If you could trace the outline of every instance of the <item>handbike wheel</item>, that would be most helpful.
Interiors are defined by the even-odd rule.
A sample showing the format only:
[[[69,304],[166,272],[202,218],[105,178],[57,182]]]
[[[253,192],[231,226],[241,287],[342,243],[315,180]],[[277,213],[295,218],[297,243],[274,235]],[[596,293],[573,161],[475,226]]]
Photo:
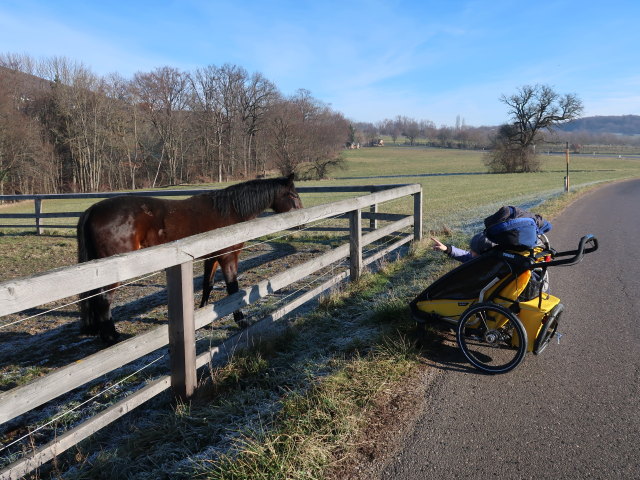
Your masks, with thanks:
[[[461,316],[458,325],[456,338],[458,345],[469,362],[477,368],[485,372],[494,374],[508,372],[523,361],[527,348],[527,336],[526,331],[518,317],[506,308],[494,303],[487,302],[472,305]]]
[[[559,320],[564,309],[563,304],[558,304],[552,309],[547,318],[534,343],[533,353],[537,355],[541,353],[548,345],[550,341],[557,332]]]

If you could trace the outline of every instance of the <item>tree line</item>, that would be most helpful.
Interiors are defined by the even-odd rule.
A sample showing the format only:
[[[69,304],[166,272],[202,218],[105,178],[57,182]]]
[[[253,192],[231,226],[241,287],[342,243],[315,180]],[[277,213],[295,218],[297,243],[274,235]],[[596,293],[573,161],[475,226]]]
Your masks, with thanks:
[[[259,73],[250,73],[237,65],[207,66],[188,72],[167,66],[125,78],[118,74],[99,76],[81,63],[58,57],[37,61],[26,55],[0,54],[0,194],[30,193],[82,192],[145,188],[186,183],[218,182],[263,176],[274,171],[287,175],[291,173],[311,177],[323,177],[330,167],[340,163],[340,155],[348,135],[349,122],[341,115],[303,89],[290,96],[283,95],[272,82]]]
[[[491,144],[491,138],[495,133],[495,127],[486,126],[478,127],[467,126],[463,118],[459,114],[456,118],[455,126],[442,125],[438,128],[433,121],[422,119],[416,119],[401,115],[399,115],[392,119],[385,119],[376,123],[364,122],[355,124],[350,134],[350,142],[360,143],[362,145],[377,145],[381,136],[389,136],[395,145],[400,142],[411,146],[418,145],[447,148],[481,149],[486,148]]]

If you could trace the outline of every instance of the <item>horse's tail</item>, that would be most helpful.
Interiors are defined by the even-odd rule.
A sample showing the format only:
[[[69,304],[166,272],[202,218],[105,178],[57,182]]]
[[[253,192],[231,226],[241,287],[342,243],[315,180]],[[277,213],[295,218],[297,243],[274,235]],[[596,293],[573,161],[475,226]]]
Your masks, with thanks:
[[[92,208],[90,206],[79,218],[76,231],[78,253],[78,263],[82,263],[97,258],[95,247],[88,222],[90,217]],[[79,295],[80,300],[79,304],[81,315],[81,332],[93,334],[97,332],[99,326],[95,313],[95,302],[96,296],[99,292],[97,289],[92,291],[84,292]]]
[[[90,208],[84,211],[79,218],[76,231],[78,248],[78,263],[82,263],[97,258],[90,233],[87,228],[87,223],[92,209]]]

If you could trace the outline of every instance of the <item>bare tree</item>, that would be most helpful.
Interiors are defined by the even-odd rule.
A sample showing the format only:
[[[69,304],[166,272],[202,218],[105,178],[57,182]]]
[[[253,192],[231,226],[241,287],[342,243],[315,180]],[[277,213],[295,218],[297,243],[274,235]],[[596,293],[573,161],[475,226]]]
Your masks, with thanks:
[[[401,134],[409,140],[410,145],[414,145],[416,139],[420,134],[420,127],[419,123],[415,120],[410,118],[398,116],[397,121],[401,128]]]
[[[269,113],[269,121],[267,131],[269,138],[269,142],[270,152],[273,154],[274,162],[278,170],[284,175],[288,175],[296,172],[299,166],[303,161],[304,152],[303,123],[302,113],[292,101],[282,99],[274,103]]]
[[[277,97],[277,90],[274,84],[266,79],[260,73],[256,73],[247,79],[244,87],[240,93],[240,103],[244,128],[244,152],[243,165],[245,177],[249,176],[249,168],[253,168],[256,173],[265,174],[266,170],[266,158],[259,156],[256,142],[258,138],[258,132],[263,128],[265,121],[265,116],[269,108]]]
[[[442,125],[437,131],[436,136],[440,143],[441,147],[450,147],[454,136],[454,128],[444,125]]]
[[[167,182],[171,184],[176,184],[185,180],[185,154],[188,147],[185,110],[189,102],[190,86],[187,75],[171,67],[161,67],[150,73],[137,73],[134,77],[134,83],[136,87],[138,96],[145,106],[145,110],[161,141],[162,147],[158,161],[158,169],[152,185],[155,186],[162,162],[166,159],[167,166],[164,170]]]
[[[52,155],[51,150],[43,139],[40,125],[20,110],[21,97],[15,95],[15,85],[9,85],[5,82],[0,82],[0,194],[28,193],[35,190],[46,191],[55,191],[56,170],[55,163],[51,165]]]
[[[344,168],[344,160],[342,154],[342,146],[345,136],[349,129],[349,123],[341,114],[331,111],[328,106],[324,106],[317,113],[314,119],[307,127],[308,131],[306,136],[308,144],[308,157],[305,159],[309,162],[308,169],[311,177],[317,179],[323,179],[327,177],[331,169],[340,168]]]
[[[277,168],[284,175],[301,172],[303,165],[316,177],[322,178],[326,175],[329,168],[340,165],[341,159],[340,152],[349,133],[349,124],[342,116],[331,111],[330,108],[312,97],[307,90],[299,90],[297,94],[288,99],[281,99],[272,106],[269,115],[269,125],[268,130],[270,150],[272,154]]]
[[[155,141],[151,139],[152,135],[148,123],[145,123],[140,107],[140,99],[135,95],[136,90],[130,81],[116,74],[111,74],[106,80],[106,93],[112,104],[109,121],[106,127],[110,135],[107,157],[108,161],[107,168],[108,183],[111,189],[118,189],[127,188],[134,189],[138,188],[138,173],[145,168],[146,151],[153,149]]]
[[[10,125],[5,120],[0,113],[0,194],[30,193],[34,191],[47,192],[55,192],[57,185],[57,166],[52,152],[47,144],[41,141],[37,134],[37,130],[31,127],[29,120],[23,117],[17,124],[13,118]]]
[[[103,177],[105,157],[104,153],[108,147],[108,140],[105,126],[108,122],[108,110],[110,105],[106,96],[104,81],[93,73],[83,64],[69,60],[63,57],[55,57],[40,65],[53,81],[51,90],[52,104],[52,113],[50,126],[53,130],[59,151],[63,158],[63,162],[70,177],[67,177],[70,187],[82,191],[99,191]]]
[[[527,85],[518,89],[518,92],[510,96],[501,96],[500,101],[509,107],[508,112],[511,117],[512,123],[502,126],[495,138],[492,152],[485,161],[490,170],[497,172],[529,172],[539,170],[539,161],[535,151],[535,144],[543,141],[543,131],[576,118],[583,112],[583,105],[580,99],[574,94],[559,95],[549,85],[537,85],[531,86]]]
[[[222,124],[223,144],[225,159],[224,167],[228,176],[234,176],[239,163],[242,161],[244,132],[243,123],[242,108],[240,102],[240,98],[244,89],[247,73],[243,68],[230,64],[226,64],[218,69],[218,80],[221,93],[222,107]]]
[[[250,76],[243,68],[228,64],[221,67],[211,66],[196,70],[191,77],[194,93],[191,108],[198,134],[198,143],[201,147],[202,162],[212,174],[215,166],[217,180],[222,181],[223,175],[232,176],[238,172],[242,176],[247,177],[254,173],[265,171],[266,158],[257,144],[260,130],[264,127],[266,114],[277,95],[276,87],[261,75],[257,73]]]
[[[220,80],[219,69],[213,65],[203,68],[197,69],[191,76],[193,94],[191,108],[193,115],[193,120],[196,127],[198,142],[200,149],[202,173],[209,172],[210,178],[216,178],[219,183],[223,181],[223,170],[224,154],[223,141],[224,119],[224,104],[223,91]]]
[[[379,130],[385,133],[391,137],[393,143],[396,143],[398,138],[401,134],[401,128],[396,121],[389,119],[384,119],[381,123]]]

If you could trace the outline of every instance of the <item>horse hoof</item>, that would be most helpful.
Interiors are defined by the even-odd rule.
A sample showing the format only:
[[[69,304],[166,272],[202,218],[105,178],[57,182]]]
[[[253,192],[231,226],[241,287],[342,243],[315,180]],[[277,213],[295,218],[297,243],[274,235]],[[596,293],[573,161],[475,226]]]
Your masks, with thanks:
[[[81,324],[79,330],[80,334],[85,335],[97,335],[99,331],[99,330],[96,326],[92,325]]]
[[[112,326],[101,329],[100,333],[100,337],[103,342],[109,345],[112,345],[116,343],[120,340],[120,334],[116,331],[115,327]]]
[[[250,325],[248,321],[242,312],[234,312],[234,319],[236,323],[241,329],[245,329],[246,328]]]

